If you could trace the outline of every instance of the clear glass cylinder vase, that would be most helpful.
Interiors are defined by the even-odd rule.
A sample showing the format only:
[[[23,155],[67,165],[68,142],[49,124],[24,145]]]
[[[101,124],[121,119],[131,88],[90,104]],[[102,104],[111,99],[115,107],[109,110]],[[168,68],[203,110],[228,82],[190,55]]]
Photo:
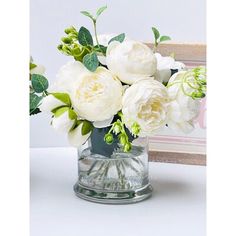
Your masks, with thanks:
[[[106,130],[102,129],[96,129],[96,130],[91,137],[78,151],[78,180],[74,186],[74,190],[77,196],[86,200],[102,203],[119,204],[132,203],[141,201],[151,196],[152,188],[149,182],[148,157],[148,138],[137,138],[132,141],[132,148],[130,152],[124,152],[122,148],[117,141],[110,145],[106,144],[103,138]]]

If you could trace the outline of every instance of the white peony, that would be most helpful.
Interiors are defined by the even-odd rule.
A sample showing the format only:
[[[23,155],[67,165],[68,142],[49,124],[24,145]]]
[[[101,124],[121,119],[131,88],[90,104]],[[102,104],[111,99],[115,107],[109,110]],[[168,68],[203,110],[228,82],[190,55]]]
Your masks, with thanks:
[[[187,133],[191,132],[194,128],[194,121],[198,115],[199,114],[200,106],[200,102],[199,100],[195,100],[185,94],[182,89],[181,84],[182,79],[186,72],[182,71],[173,75],[170,79],[168,89],[168,93],[171,100],[169,107],[167,125],[168,123],[168,127],[172,129],[177,131],[181,131],[185,133]],[[190,86],[186,87],[185,85],[185,92],[189,93],[193,91],[193,90]]]
[[[122,104],[123,106],[122,111],[125,124],[130,130],[135,121],[137,122],[141,129],[139,136],[143,137],[156,134],[160,127],[164,126],[166,123],[166,116],[168,108],[168,96],[166,87],[158,81],[151,79],[147,80],[142,80],[134,84],[127,88],[123,97]]]
[[[61,133],[65,133],[69,132],[71,128],[72,128],[75,123],[77,115],[76,117],[76,115],[73,111],[68,108],[60,108],[56,113],[53,118],[51,123],[53,127],[56,131]]]
[[[40,107],[39,105],[39,109],[43,112],[47,113],[51,113],[52,110],[58,107],[60,107],[66,105],[65,103],[55,97],[51,94],[43,98]]]
[[[122,85],[120,81],[108,70],[103,67],[98,67],[95,72],[88,71],[82,63],[77,61],[73,62],[70,62],[61,68],[58,75],[58,79],[51,89],[55,91],[65,92],[69,94],[72,102],[72,105],[82,119],[85,119],[91,121],[103,121],[109,119],[115,115],[121,108],[121,103],[123,91]]]
[[[75,81],[79,79],[81,74],[87,73],[89,72],[87,69],[81,62],[77,61],[72,61],[68,62],[60,68],[58,72],[56,77],[57,77],[56,81],[52,84],[50,86],[48,90],[50,92],[64,92],[69,94],[69,96],[73,89],[73,85]]]
[[[173,57],[169,56],[162,56],[161,54],[157,53],[155,53],[156,59],[157,59],[157,63],[158,67],[157,68],[157,72],[156,76],[158,81],[163,82],[168,82],[171,76],[171,70],[177,70],[177,72],[182,70],[185,69],[185,64],[181,62],[175,60]]]
[[[156,58],[154,54],[149,47],[142,43],[130,40],[121,43],[117,41],[111,42],[108,46],[106,56],[106,63],[109,69],[123,82],[128,84],[132,84],[142,79],[149,79],[150,77],[155,75],[157,68],[157,63]]]

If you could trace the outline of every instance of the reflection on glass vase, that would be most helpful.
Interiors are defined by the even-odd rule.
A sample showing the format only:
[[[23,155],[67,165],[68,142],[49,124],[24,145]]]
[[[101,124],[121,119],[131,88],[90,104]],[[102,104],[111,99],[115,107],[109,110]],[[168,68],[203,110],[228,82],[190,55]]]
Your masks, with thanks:
[[[111,145],[105,144],[103,137],[107,131],[105,127],[104,129],[95,129],[89,140],[78,150],[78,181],[74,186],[74,190],[77,196],[86,200],[102,203],[121,204],[138,202],[150,197],[152,192],[152,188],[149,182],[148,173],[148,138],[137,138],[132,141],[132,148],[130,152],[124,152],[123,150],[116,141]]]

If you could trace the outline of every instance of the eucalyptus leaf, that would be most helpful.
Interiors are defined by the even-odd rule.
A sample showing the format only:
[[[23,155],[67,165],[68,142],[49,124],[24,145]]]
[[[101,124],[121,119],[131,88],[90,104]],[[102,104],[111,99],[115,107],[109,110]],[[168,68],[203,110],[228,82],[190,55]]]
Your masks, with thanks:
[[[54,97],[66,104],[66,105],[71,106],[71,102],[70,97],[67,93],[51,93]]]
[[[94,20],[93,16],[91,16],[93,15],[86,11],[81,11],[80,13],[92,19],[93,20]]]
[[[93,126],[92,123],[86,120],[83,121],[82,130],[82,135],[86,135],[87,134],[93,130]]]
[[[152,29],[154,36],[156,42],[160,36],[160,34],[158,30],[154,27],[152,27]]]
[[[97,56],[96,53],[92,52],[92,53],[85,55],[83,59],[83,63],[87,69],[93,72],[96,70],[99,64],[99,61]]]
[[[119,41],[121,44],[123,42],[125,38],[125,34],[123,33],[121,34],[120,34],[116,36],[111,39],[110,40],[108,43],[109,44],[113,41]]]
[[[102,7],[97,10],[96,16],[97,14],[96,19],[100,16],[103,11],[107,9],[107,6],[104,6]]]
[[[34,93],[31,93],[30,96],[30,114],[31,114],[37,109],[39,105],[41,100],[42,100],[43,97],[39,96]]]
[[[169,40],[170,40],[172,39],[168,36],[161,36],[160,41],[161,42]]]
[[[91,33],[90,34],[89,30],[82,26],[79,31],[78,34],[78,40],[81,45],[86,46],[90,45],[93,46],[93,39]]]
[[[31,110],[30,113],[30,115],[35,115],[41,112],[39,108],[34,109],[36,110]]]
[[[47,90],[48,86],[49,86],[48,81],[44,76],[38,74],[35,74],[31,75],[31,78],[32,86],[36,93],[41,93]]]

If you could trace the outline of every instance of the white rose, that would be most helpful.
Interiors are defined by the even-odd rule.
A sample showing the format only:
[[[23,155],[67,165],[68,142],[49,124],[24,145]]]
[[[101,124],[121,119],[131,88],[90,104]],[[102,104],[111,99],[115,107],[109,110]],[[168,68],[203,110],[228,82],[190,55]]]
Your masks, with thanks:
[[[123,82],[128,84],[132,84],[144,78],[149,79],[149,77],[155,75],[157,67],[156,57],[148,46],[139,42],[128,40],[130,41],[125,41],[121,43],[117,41],[111,42],[108,46],[106,56],[106,62],[109,69]]]
[[[30,70],[30,74],[32,75],[33,74],[38,74],[43,75],[45,72],[45,67],[41,65],[37,65],[36,67]]]
[[[42,112],[49,113],[54,109],[59,107],[62,106],[66,105],[65,103],[55,97],[51,94],[43,98],[40,106],[39,107],[39,108]]]
[[[134,122],[138,123],[141,129],[139,136],[143,137],[151,135],[156,134],[160,127],[164,126],[166,123],[166,116],[168,104],[168,96],[166,87],[158,81],[151,79],[147,80],[142,80],[134,84],[127,88],[123,97],[122,104],[123,106],[122,111],[125,123],[125,124],[130,130]]]
[[[83,145],[87,140],[90,136],[91,135],[91,131],[84,135],[82,133],[82,129],[83,123],[80,123],[77,127],[68,133],[68,140],[71,146],[78,148],[79,147]]]
[[[65,133],[69,132],[71,128],[72,128],[75,123],[77,117],[76,113],[69,108],[67,107],[63,107],[65,108],[59,108],[55,114],[52,120],[52,123],[51,123],[53,127],[56,131],[61,133]]]
[[[157,80],[161,82],[168,82],[172,74],[171,70],[177,70],[177,72],[182,70],[185,68],[185,64],[181,62],[177,61],[172,57],[171,56],[167,56],[165,57],[158,53],[155,53],[156,59],[157,59],[157,63],[158,67],[157,68],[157,72],[156,77],[157,75]]]
[[[181,81],[186,72],[182,71],[173,75],[170,79],[168,89],[168,93],[171,100],[169,107],[168,114],[168,119],[167,121],[168,127],[172,129],[177,131],[181,131],[185,133],[187,133],[191,132],[194,128],[194,121],[198,115],[200,110],[200,102],[199,100],[195,100],[185,94],[182,89],[181,85]],[[185,92],[189,93],[193,91],[194,90],[190,87],[186,87],[185,85]]]
[[[91,121],[103,121],[109,119],[115,115],[121,108],[121,103],[123,91],[122,85],[120,81],[108,70],[103,67],[98,67],[95,72],[88,71],[82,63],[77,61],[68,63],[60,69],[57,80],[52,89],[56,91],[61,91],[66,92],[69,94],[74,108],[82,119],[85,119]]]

